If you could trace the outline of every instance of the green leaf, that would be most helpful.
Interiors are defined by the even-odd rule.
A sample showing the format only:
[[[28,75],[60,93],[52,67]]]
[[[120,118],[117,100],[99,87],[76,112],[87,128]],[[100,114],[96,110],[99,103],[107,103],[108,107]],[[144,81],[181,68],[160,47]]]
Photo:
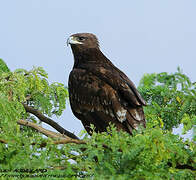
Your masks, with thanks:
[[[1,58],[0,61],[0,74],[4,72],[6,73],[11,71],[10,70],[6,64]]]

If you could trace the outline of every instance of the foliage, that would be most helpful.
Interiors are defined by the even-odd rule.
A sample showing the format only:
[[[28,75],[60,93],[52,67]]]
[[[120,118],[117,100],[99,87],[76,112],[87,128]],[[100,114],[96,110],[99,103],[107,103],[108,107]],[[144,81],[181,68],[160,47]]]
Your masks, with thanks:
[[[7,169],[14,169],[25,168],[29,167],[33,169],[45,168],[55,164],[58,158],[59,151],[58,146],[50,145],[52,144],[50,141],[45,149],[40,148],[40,145],[46,141],[42,134],[37,133],[36,131],[26,127],[20,127],[16,122],[20,119],[26,119],[33,122],[38,122],[40,121],[30,114],[26,112],[22,104],[24,102],[31,106],[33,106],[40,111],[46,115],[51,116],[53,115],[60,116],[65,108],[65,103],[68,96],[68,92],[64,85],[60,83],[55,83],[49,84],[46,72],[41,68],[34,68],[29,71],[23,69],[19,69],[13,72],[8,71],[3,69],[3,72],[0,77],[0,139],[5,140],[8,144],[0,143],[0,168]],[[5,66],[1,66],[2,67],[7,67]]]
[[[4,72],[10,72],[9,68],[8,67],[5,62],[1,59],[0,60],[0,75]]]
[[[78,161],[78,167],[81,171],[84,169],[89,172],[89,175],[92,175],[99,179],[109,178],[122,179],[193,179],[194,175],[190,170],[186,169],[178,169],[177,166],[184,164],[194,165],[193,159],[196,153],[191,150],[194,147],[186,148],[185,143],[176,135],[174,135],[169,132],[165,133],[159,128],[147,129],[141,134],[135,133],[131,138],[128,133],[122,132],[117,132],[114,127],[109,134],[107,133],[98,134],[94,133],[91,139],[87,138],[86,141],[89,143],[84,147],[88,149],[84,153],[80,152],[81,155]]]
[[[11,73],[3,61],[0,61],[0,147],[0,174],[1,178],[13,174],[25,177],[39,175],[44,176],[48,179],[57,176],[70,179],[84,178],[89,179],[154,179],[195,179],[195,175],[192,169],[196,165],[195,152],[195,146],[193,142],[185,141],[178,136],[171,133],[172,128],[184,123],[185,132],[193,127],[196,112],[195,97],[195,86],[180,70],[173,74],[163,73],[146,75],[142,78],[139,89],[149,105],[145,109],[145,113],[148,121],[146,129],[141,132],[134,132],[133,137],[124,132],[117,132],[114,127],[109,128],[107,133],[94,133],[90,138],[85,132],[84,140],[87,144],[76,144],[54,145],[52,138],[47,138],[40,133],[31,128],[24,126],[18,126],[17,121],[21,119],[25,119],[32,122],[39,123],[39,120],[31,114],[26,112],[24,108],[23,103],[33,107],[48,116],[60,116],[65,108],[65,103],[68,96],[68,92],[64,85],[59,83],[49,83],[46,72],[41,68],[34,68],[29,71],[22,69],[18,69]],[[22,175],[20,171],[23,171]]]
[[[169,74],[165,72],[157,74],[156,73],[144,75],[140,82],[139,89],[145,100],[147,101],[148,105],[145,110],[146,117],[149,123],[147,124],[151,127],[159,126],[163,128],[163,129],[172,130],[173,127],[178,127],[182,122],[184,125],[184,133],[191,129],[196,122],[196,84],[191,82],[187,76],[181,72],[180,68],[178,68],[178,71],[172,74]]]

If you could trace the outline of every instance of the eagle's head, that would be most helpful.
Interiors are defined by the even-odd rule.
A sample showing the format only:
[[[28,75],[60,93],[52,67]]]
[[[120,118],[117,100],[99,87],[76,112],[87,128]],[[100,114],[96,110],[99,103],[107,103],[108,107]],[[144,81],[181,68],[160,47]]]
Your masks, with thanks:
[[[91,48],[99,49],[99,43],[97,38],[94,34],[88,33],[76,33],[78,34],[74,34],[69,37],[67,41],[67,45],[71,44],[72,49],[78,49],[83,50]]]

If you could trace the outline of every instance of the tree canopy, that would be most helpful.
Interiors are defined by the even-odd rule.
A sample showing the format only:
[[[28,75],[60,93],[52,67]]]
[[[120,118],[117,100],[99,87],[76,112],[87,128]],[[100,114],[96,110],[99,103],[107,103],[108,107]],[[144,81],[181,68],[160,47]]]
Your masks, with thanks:
[[[134,131],[133,136],[131,136],[125,132],[119,132],[111,125],[107,133],[94,133],[90,138],[83,129],[80,135],[84,138],[79,138],[64,127],[59,126],[56,122],[51,119],[52,116],[60,117],[64,109],[68,98],[68,92],[66,86],[60,83],[49,83],[47,73],[40,67],[28,71],[24,69],[18,69],[12,72],[7,66],[4,61],[0,59],[0,177],[5,179],[9,177],[15,178],[20,177],[37,177],[51,179],[57,178],[68,179],[88,178],[101,179],[164,179],[195,179],[195,166],[196,162],[195,155],[195,136],[190,140],[185,140],[177,135],[172,134],[172,128],[177,127],[181,124],[184,124],[183,134],[194,127],[196,120],[196,85],[178,68],[177,72],[170,74],[165,72],[161,73],[145,74],[141,80],[138,89],[149,105],[144,108],[147,121],[147,128]],[[56,129],[56,132],[50,131],[42,127],[42,123],[46,123]],[[64,119],[65,123],[69,119]]]

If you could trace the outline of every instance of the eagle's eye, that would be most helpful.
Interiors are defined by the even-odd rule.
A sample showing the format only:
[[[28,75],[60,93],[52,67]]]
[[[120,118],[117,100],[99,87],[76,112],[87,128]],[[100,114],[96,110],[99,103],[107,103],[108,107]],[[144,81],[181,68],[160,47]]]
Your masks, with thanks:
[[[79,42],[80,41],[84,41],[85,39],[85,37],[78,37]]]

